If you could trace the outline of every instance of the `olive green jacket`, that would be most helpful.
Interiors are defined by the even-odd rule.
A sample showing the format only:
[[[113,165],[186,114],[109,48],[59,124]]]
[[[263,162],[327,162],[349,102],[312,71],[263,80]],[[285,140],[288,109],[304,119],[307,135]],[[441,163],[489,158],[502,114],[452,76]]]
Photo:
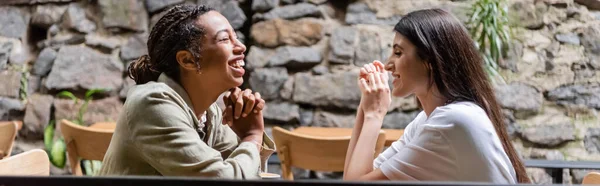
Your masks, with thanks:
[[[229,179],[252,179],[259,178],[260,171],[266,172],[266,160],[274,151],[275,147],[273,142],[267,135],[263,135],[263,147],[260,153],[253,142],[242,142],[236,134],[226,125],[222,124],[222,111],[216,104],[212,104],[207,111],[207,117],[206,126],[202,125],[195,115],[186,91],[176,82],[162,74],[157,81],[135,86],[130,89],[123,110],[118,119],[116,128],[99,174],[103,176],[128,175],[196,176]]]

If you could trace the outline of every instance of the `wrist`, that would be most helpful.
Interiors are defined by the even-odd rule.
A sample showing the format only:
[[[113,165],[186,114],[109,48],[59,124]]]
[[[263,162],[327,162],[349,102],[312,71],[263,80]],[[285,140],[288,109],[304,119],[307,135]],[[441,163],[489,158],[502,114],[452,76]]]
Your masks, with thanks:
[[[256,137],[260,137],[262,140],[262,136],[264,132],[264,129],[252,129],[250,130],[249,130],[245,133],[244,138],[247,137],[252,137],[250,136]]]
[[[244,142],[250,142],[254,143],[257,147],[259,151],[262,149],[262,135],[258,136],[260,135],[250,135],[245,137],[241,140]]]
[[[262,142],[262,133],[260,134],[253,134],[247,135],[241,139],[244,141],[255,141],[263,143]]]
[[[366,112],[362,113],[364,114],[364,120],[367,121],[367,120],[374,121],[383,121],[383,119],[385,116],[385,114],[383,114],[372,112]]]

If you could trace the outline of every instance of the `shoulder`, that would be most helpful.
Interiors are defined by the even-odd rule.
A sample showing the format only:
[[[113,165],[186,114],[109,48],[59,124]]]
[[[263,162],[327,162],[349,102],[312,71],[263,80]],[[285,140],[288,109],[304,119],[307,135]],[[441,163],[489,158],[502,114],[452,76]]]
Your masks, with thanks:
[[[156,126],[165,127],[170,127],[174,125],[193,127],[191,118],[193,117],[187,111],[185,101],[172,89],[164,83],[150,82],[145,84],[132,87],[128,93],[127,101],[126,99],[122,113],[122,114],[126,114],[126,122],[130,130],[134,131],[138,130],[157,129]]]
[[[440,107],[436,108],[432,113],[427,123],[431,125],[438,126],[442,126],[451,125],[457,128],[461,128],[466,129],[470,128],[474,126],[486,126],[485,124],[491,124],[491,122],[485,111],[478,105],[472,102],[468,102],[460,102],[454,103]]]
[[[168,115],[180,115],[185,113],[185,101],[172,89],[167,85],[163,83],[151,82],[141,85],[136,85],[129,90],[124,106],[124,110],[130,120],[142,120],[151,116],[149,115],[166,117]]]
[[[136,85],[129,90],[127,97],[126,104],[137,107],[147,106],[156,102],[167,101],[177,101],[182,98],[172,89],[167,85],[163,83],[150,82],[145,84],[140,85]]]
[[[167,97],[172,94],[176,94],[176,92],[167,85],[163,83],[153,82],[147,82],[149,83],[138,85],[136,85],[130,89],[127,96],[128,100],[131,98],[131,99],[136,100],[140,98],[149,97]]]
[[[423,111],[421,111],[405,128],[404,131],[404,135],[402,135],[401,139],[408,140],[408,141],[418,132],[416,132],[418,127],[423,123],[423,121],[427,119],[427,116],[425,112]]]

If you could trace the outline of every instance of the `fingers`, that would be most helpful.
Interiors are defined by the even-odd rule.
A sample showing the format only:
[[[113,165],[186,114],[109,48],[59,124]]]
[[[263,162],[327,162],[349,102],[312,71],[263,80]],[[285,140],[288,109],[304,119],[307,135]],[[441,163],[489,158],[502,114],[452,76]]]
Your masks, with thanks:
[[[242,117],[246,117],[249,113],[250,114],[255,105],[255,97],[251,92],[251,90],[247,89],[244,92],[243,96],[246,101],[243,112],[242,113]]]
[[[366,68],[364,69],[368,72],[366,73],[371,73],[375,71],[375,70],[370,64],[366,64],[362,66],[364,67],[362,68]]]
[[[374,73],[370,73],[368,76],[369,81],[368,84],[368,85],[371,90],[375,90],[375,89],[377,85],[375,82],[376,81],[375,79],[375,75]]]
[[[367,68],[362,67],[361,69],[360,67],[359,78],[366,78],[366,77],[368,73],[366,69]]]
[[[233,111],[231,97],[232,91],[235,89],[231,89],[231,90],[226,92],[224,96],[222,98],[225,105],[225,109],[223,113],[222,122],[222,124],[228,124],[228,125],[233,121],[233,117],[232,113]]]
[[[234,118],[237,119],[241,116],[243,109],[244,102],[243,97],[244,97],[243,95],[239,95],[235,101],[234,110]]]
[[[369,86],[366,81],[366,79],[362,78],[359,81],[359,88],[364,92],[362,93],[369,92],[371,91]]]
[[[239,97],[241,97],[242,90],[240,88],[236,87],[230,90],[230,101],[232,101],[228,103],[232,103],[232,104],[237,101]]]
[[[370,63],[368,64],[371,69],[372,69],[371,73],[375,73],[379,72],[377,67],[372,63]]]
[[[232,104],[231,103],[231,91],[226,91],[222,98],[223,99],[223,103],[226,105]]]
[[[366,73],[380,72],[384,72],[385,70],[385,65],[379,61],[376,60],[372,63],[370,63],[363,65],[364,70],[365,69],[364,73],[361,68],[361,74]]]
[[[255,91],[254,97],[255,95],[256,103],[256,104],[254,108],[254,113],[257,113],[263,110],[265,106],[265,102],[261,97],[260,93],[256,92]]]
[[[223,115],[223,121],[222,123],[224,124],[231,125],[233,121],[233,108],[231,104],[228,105],[227,104]]]
[[[256,92],[252,94],[252,90],[248,89],[242,90],[236,87],[231,89],[228,93],[223,96],[223,99],[226,105],[225,112],[223,115],[223,123],[232,123],[234,118],[237,119],[248,116],[252,112],[257,113],[263,110],[265,106],[265,101],[261,97],[260,93]]]
[[[382,85],[381,72],[375,72],[374,74],[373,72],[374,79],[373,84],[376,86],[378,86]]]
[[[382,73],[381,74],[383,83],[387,86],[389,87],[389,76],[388,72],[384,72]]]
[[[386,77],[386,73],[380,73],[379,76],[381,83],[382,86],[385,87],[389,87],[388,84],[387,78]]]
[[[378,72],[385,72],[385,65],[381,62],[377,60],[375,60],[372,64],[377,68]]]
[[[367,92],[371,91],[376,90],[380,87],[384,87],[383,83],[382,74],[386,73],[384,69],[384,67],[382,63],[378,61],[374,61],[373,63],[365,64],[360,70],[359,76],[359,80],[358,82],[359,86],[363,86],[362,80],[363,81],[364,79],[365,84],[365,88],[369,88]],[[361,89],[363,90],[367,90],[367,89]]]

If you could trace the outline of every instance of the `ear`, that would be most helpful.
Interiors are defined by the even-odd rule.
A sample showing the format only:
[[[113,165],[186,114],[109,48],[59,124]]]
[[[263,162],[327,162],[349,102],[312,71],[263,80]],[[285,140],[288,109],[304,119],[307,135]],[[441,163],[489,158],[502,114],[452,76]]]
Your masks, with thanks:
[[[196,71],[197,69],[196,63],[195,63],[193,55],[188,51],[186,50],[181,50],[176,53],[176,60],[182,68],[183,68],[187,70]]]

